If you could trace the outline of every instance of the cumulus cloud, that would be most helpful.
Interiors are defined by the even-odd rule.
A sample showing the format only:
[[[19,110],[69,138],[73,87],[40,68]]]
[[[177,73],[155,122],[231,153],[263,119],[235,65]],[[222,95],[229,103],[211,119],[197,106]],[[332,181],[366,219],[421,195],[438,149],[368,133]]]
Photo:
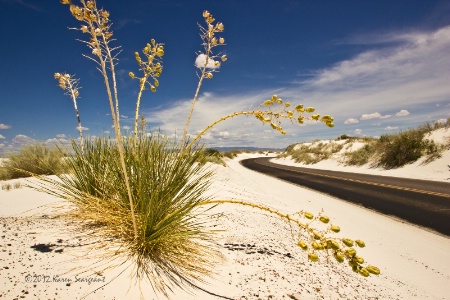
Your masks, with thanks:
[[[12,127],[9,125],[5,125],[7,124],[0,123],[0,129],[8,129]]]
[[[353,118],[351,118],[347,119],[344,123],[345,124],[355,124],[360,122],[358,120]]]
[[[398,130],[398,127],[397,126],[391,127],[393,126],[388,126],[385,128],[383,129],[387,131]]]
[[[203,68],[205,65],[207,57],[208,56],[202,53],[198,55],[195,61],[195,66],[198,68]],[[211,58],[209,58],[208,61],[207,68],[212,69],[216,69],[220,67],[220,63],[219,65],[216,64],[217,62]]]
[[[66,135],[64,134],[58,134],[57,133],[56,138],[61,139],[65,139],[66,137]]]
[[[401,117],[406,116],[410,114],[407,110],[401,109],[403,110],[401,110],[397,113],[394,115],[397,117]]]
[[[15,144],[25,144],[35,142],[35,140],[34,139],[22,134],[19,134],[15,136],[12,141]]]
[[[0,134],[0,139],[5,139],[5,137],[4,136]]]
[[[130,126],[124,125],[126,126],[122,126],[122,129],[126,130],[130,130],[132,128]]]
[[[362,134],[362,130],[360,129],[355,129],[354,132],[354,134],[358,135]]]
[[[369,114],[363,114],[360,119],[361,120],[380,119],[386,119],[391,117],[391,115],[384,115],[384,116],[377,112]]]
[[[81,126],[82,127],[78,126],[77,125],[76,129],[78,132],[81,128],[82,131],[88,131],[89,129],[89,128]]]

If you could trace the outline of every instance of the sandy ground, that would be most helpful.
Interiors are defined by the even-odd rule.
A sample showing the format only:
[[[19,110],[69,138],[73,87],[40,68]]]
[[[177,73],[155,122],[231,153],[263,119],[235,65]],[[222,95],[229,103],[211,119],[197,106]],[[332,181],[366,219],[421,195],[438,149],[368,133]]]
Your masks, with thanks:
[[[290,214],[303,209],[316,214],[323,209],[330,217],[332,223],[340,226],[342,230],[337,236],[364,240],[367,247],[357,251],[368,263],[380,267],[382,274],[365,278],[354,273],[345,265],[340,265],[332,259],[328,264],[325,256],[317,263],[308,262],[306,253],[296,245],[298,239],[292,236],[289,226],[279,218],[252,208],[226,204],[217,207],[210,213],[221,213],[212,226],[223,231],[217,233],[216,239],[226,260],[217,263],[216,275],[206,279],[208,284],[199,284],[205,291],[191,289],[189,293],[176,289],[170,295],[171,299],[311,299],[450,299],[450,239],[400,221],[313,191],[295,186],[243,168],[237,160],[255,156],[244,153],[236,159],[227,161],[228,167],[212,166],[216,171],[210,192],[212,197],[218,199],[240,199],[266,205]],[[88,252],[97,242],[77,230],[77,225],[56,217],[57,207],[65,204],[53,197],[23,187],[9,191],[0,191],[0,299],[165,299],[160,295],[155,294],[148,282],[140,282],[140,287],[131,279],[132,267],[125,265],[100,273],[95,267],[91,272],[82,274],[72,268],[87,267],[96,261],[94,252]]]

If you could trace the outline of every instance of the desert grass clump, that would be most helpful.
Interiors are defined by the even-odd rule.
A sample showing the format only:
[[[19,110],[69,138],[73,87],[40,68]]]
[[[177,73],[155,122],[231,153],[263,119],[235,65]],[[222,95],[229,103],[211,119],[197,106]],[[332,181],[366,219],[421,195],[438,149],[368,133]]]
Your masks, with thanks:
[[[55,147],[51,148],[41,143],[32,144],[26,145],[20,148],[18,153],[11,154],[3,161],[4,179],[12,179],[24,177],[29,177],[34,174],[41,175],[52,175],[59,174],[64,171],[64,167],[63,160],[65,155],[64,151]]]
[[[377,148],[376,147],[375,142],[367,142],[364,146],[359,149],[355,151],[346,153],[345,156],[345,163],[346,165],[355,166],[361,166],[367,164],[373,158],[376,153]]]
[[[286,131],[282,128],[282,120],[302,124],[305,120],[320,121],[333,128],[333,119],[330,115],[319,116],[313,107],[305,107],[301,104],[293,105],[275,94],[252,110],[235,112],[221,118],[207,126],[191,139],[188,135],[190,121],[204,79],[212,79],[217,68],[227,60],[227,56],[215,52],[216,47],[225,45],[225,40],[220,36],[224,29],[224,24],[216,21],[209,11],[203,11],[204,26],[199,25],[203,49],[204,65],[199,68],[199,82],[191,104],[182,138],[177,142],[160,135],[145,135],[142,127],[139,135],[138,120],[141,95],[146,90],[156,91],[159,82],[158,78],[162,71],[163,44],[152,40],[142,49],[143,60],[140,53],[135,52],[135,58],[143,75],[139,77],[130,71],[129,77],[139,80],[139,92],[137,98],[134,131],[132,136],[125,136],[121,133],[118,95],[115,72],[120,47],[110,45],[114,41],[108,11],[97,7],[96,1],[80,1],[81,5],[73,4],[71,0],[60,0],[69,6],[71,14],[83,24],[77,29],[88,37],[84,42],[91,51],[86,57],[95,62],[103,77],[110,106],[116,139],[100,138],[85,141],[83,148],[73,141],[72,146],[73,154],[64,161],[68,173],[58,175],[59,181],[40,175],[41,183],[37,189],[67,200],[75,205],[75,209],[66,214],[96,227],[95,236],[111,242],[97,246],[105,250],[104,256],[112,261],[119,255],[125,260],[135,262],[135,278],[148,278],[155,289],[165,293],[174,286],[193,286],[212,270],[212,265],[221,257],[215,248],[211,233],[203,217],[204,211],[219,204],[233,204],[251,206],[277,215],[300,228],[309,236],[313,236],[314,227],[270,208],[243,201],[225,199],[213,200],[204,197],[209,186],[211,173],[202,162],[206,154],[218,158],[216,151],[205,150],[198,144],[203,134],[220,122],[239,116],[252,116],[284,135]],[[323,222],[325,216],[321,215],[318,220]],[[331,232],[336,232],[336,227],[330,227]]]
[[[157,135],[123,139],[123,148],[130,188],[133,192],[133,197],[137,229],[137,235],[134,234],[132,216],[129,205],[127,191],[115,142],[106,138],[85,141],[85,147],[83,151],[74,143],[75,153],[72,158],[67,160],[67,174],[59,175],[59,182],[45,177],[40,177],[45,184],[41,186],[41,190],[75,204],[76,209],[70,212],[70,216],[96,226],[94,235],[102,239],[111,240],[113,244],[120,244],[120,249],[104,259],[116,260],[119,254],[124,260],[131,259],[137,265],[136,277],[140,279],[147,277],[157,290],[163,291],[171,287],[169,283],[185,284],[202,279],[202,277],[212,271],[212,263],[221,257],[211,241],[211,232],[206,228],[203,220],[199,217],[200,209],[198,204],[207,200],[203,195],[209,185],[210,172],[198,163],[204,151],[193,151],[181,157],[178,152],[178,145],[172,143],[165,137]]]

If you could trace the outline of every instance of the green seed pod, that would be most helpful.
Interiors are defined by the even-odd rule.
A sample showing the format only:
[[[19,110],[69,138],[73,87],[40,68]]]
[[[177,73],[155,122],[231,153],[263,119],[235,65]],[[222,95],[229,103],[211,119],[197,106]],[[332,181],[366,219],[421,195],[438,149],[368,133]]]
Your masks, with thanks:
[[[355,256],[354,258],[357,263],[362,264],[364,263],[364,259],[363,258],[359,256]]]
[[[317,262],[319,259],[317,255],[318,254],[313,253],[309,253],[308,255],[308,259],[314,262]]]
[[[307,244],[303,241],[299,241],[298,244],[298,246],[302,248],[302,249],[306,251],[308,248]]]
[[[365,277],[368,277],[370,275],[369,271],[365,268],[360,268],[359,270],[359,274]]]
[[[322,244],[318,243],[315,241],[312,243],[312,247],[316,250],[323,250],[324,248]]]
[[[312,119],[317,121],[319,119],[320,115],[321,114],[316,114],[311,116]]]
[[[362,248],[365,247],[365,242],[361,240],[356,240],[355,242],[358,246]]]
[[[326,224],[331,220],[326,216],[321,216],[319,219],[321,222]]]
[[[311,113],[315,111],[315,108],[313,107],[308,107],[304,110],[308,113]]]
[[[135,76],[133,72],[129,72],[129,76],[132,78],[135,78]]]
[[[308,219],[313,219],[314,217],[314,215],[312,213],[308,212],[304,212],[304,216]]]
[[[341,241],[345,244],[345,245],[349,247],[353,247],[354,243],[351,239],[345,238]]]
[[[333,225],[330,227],[331,231],[332,231],[336,233],[340,232],[340,227],[335,225]]]
[[[378,268],[374,266],[370,265],[366,267],[366,268],[369,272],[373,274],[378,275],[380,274],[380,272],[379,268]]]
[[[340,249],[340,247],[339,243],[334,240],[331,240],[327,241],[327,245],[329,241],[330,244],[330,248],[336,250]]]
[[[315,240],[319,240],[322,239],[322,236],[315,232],[313,232],[313,237]]]
[[[342,253],[338,251],[333,254],[333,255],[336,260],[340,263],[343,263],[345,258],[344,257]]]
[[[349,248],[345,250],[345,254],[349,256],[353,256],[352,257],[356,255],[356,250],[353,248]]]

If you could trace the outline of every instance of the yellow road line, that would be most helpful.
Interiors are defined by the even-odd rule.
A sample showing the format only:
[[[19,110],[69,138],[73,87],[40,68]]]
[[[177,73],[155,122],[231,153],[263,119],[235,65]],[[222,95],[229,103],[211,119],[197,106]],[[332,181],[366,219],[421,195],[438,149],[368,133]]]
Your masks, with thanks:
[[[299,170],[295,170],[288,168],[284,168],[280,166],[276,166],[264,164],[260,163],[260,164],[275,168],[301,173],[318,176],[336,179],[340,180],[353,182],[383,187],[394,189],[401,190],[409,191],[424,194],[438,196],[448,198],[450,198],[450,194],[446,194],[437,192],[426,191],[412,188],[403,187],[391,185],[366,181],[347,178],[344,178],[336,176],[321,174]]]

